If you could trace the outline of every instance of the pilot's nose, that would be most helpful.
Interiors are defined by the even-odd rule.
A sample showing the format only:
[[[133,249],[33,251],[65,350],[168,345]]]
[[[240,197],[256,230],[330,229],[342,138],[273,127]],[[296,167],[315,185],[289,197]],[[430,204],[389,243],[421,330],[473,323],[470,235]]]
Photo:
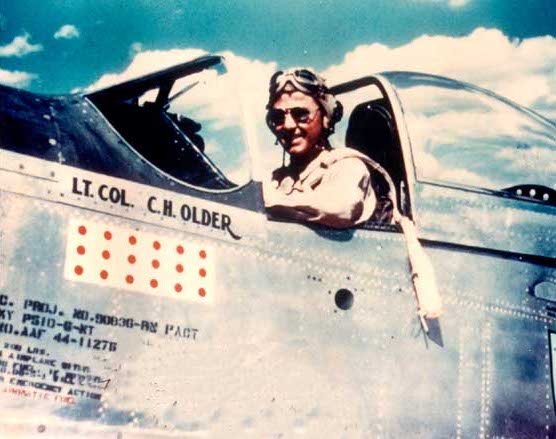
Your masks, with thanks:
[[[293,118],[290,113],[286,113],[285,116],[284,124],[284,128],[288,130],[292,130],[296,128],[297,126],[297,124]]]

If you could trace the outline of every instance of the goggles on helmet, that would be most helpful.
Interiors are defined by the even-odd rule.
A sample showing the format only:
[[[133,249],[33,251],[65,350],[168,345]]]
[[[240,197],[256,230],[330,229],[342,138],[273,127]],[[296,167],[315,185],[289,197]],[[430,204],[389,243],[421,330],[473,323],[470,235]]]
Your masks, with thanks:
[[[304,93],[312,95],[318,95],[324,93],[327,89],[323,79],[319,78],[313,71],[306,69],[291,69],[289,70],[276,72],[271,78],[269,88],[270,95],[275,96],[283,90],[288,83],[292,83],[293,87]]]

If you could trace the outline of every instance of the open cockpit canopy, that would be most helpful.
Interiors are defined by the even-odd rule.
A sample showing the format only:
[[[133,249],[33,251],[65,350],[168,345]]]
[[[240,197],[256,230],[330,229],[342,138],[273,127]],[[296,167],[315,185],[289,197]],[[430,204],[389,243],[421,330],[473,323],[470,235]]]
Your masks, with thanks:
[[[464,83],[436,76],[409,72],[388,72],[382,74],[395,88],[401,102],[411,144],[417,180],[445,185],[486,191],[507,197],[516,197],[556,207],[556,124],[534,112],[486,90]]]
[[[209,190],[227,190],[235,188],[249,180],[249,172],[239,160],[244,157],[240,108],[238,100],[234,98],[234,84],[227,74],[221,56],[206,56],[85,95],[99,110],[118,133],[137,154],[165,174],[181,183]]]

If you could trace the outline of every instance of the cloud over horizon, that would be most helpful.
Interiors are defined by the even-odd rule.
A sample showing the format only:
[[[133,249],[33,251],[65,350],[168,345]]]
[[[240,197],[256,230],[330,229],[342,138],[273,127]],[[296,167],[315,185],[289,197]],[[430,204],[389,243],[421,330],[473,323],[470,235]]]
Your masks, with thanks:
[[[36,79],[37,75],[26,72],[16,71],[11,71],[0,69],[0,83],[6,85],[14,87],[27,87],[33,79]]]
[[[76,26],[75,26],[71,24],[66,24],[62,26],[54,33],[53,37],[56,39],[69,39],[78,38],[80,35],[80,33]]]
[[[497,29],[478,28],[464,37],[435,36],[423,35],[404,45],[392,48],[378,43],[359,46],[347,53],[341,63],[329,67],[322,72],[330,85],[382,71],[393,70],[408,70],[426,72],[469,82],[493,91],[521,104],[533,108],[552,120],[556,120],[556,39],[551,36],[512,40]],[[257,146],[251,152],[255,166],[255,175],[260,179],[281,162],[281,149],[273,146],[273,139],[264,122],[264,115],[268,89],[268,79],[277,68],[276,63],[245,58],[231,52],[223,52],[231,70],[239,74],[234,76],[235,88],[242,100],[253,126],[247,127],[247,143]],[[139,45],[134,48],[138,51],[125,69],[118,73],[106,73],[85,89],[89,91],[125,81],[206,54],[204,50],[197,48],[178,48],[162,51],[142,51]],[[231,105],[225,93],[215,87],[186,93],[185,107],[176,101],[176,111],[183,109],[185,114],[191,114],[188,108],[205,105],[203,117],[217,129],[239,124],[239,119],[228,111]],[[459,170],[461,177],[469,178],[470,173]]]
[[[508,98],[522,105],[538,110],[547,117],[556,120],[556,39],[550,36],[536,37],[520,40],[512,40],[497,29],[478,28],[466,36],[458,37],[423,35],[404,45],[392,48],[379,43],[358,46],[344,56],[342,63],[327,68],[323,73],[331,84],[382,71],[397,70],[424,72],[458,79],[483,87]]]
[[[178,48],[166,50],[157,50],[141,51],[141,44],[136,45],[132,45],[132,50],[136,51],[130,63],[123,71],[116,73],[105,73],[96,81],[83,89],[88,92],[100,89],[119,83],[134,79],[146,74],[161,70],[193,59],[207,54],[206,50],[195,48],[186,48],[182,49]]]
[[[16,57],[20,58],[31,53],[38,52],[43,50],[43,46],[40,44],[32,44],[29,42],[31,35],[27,33],[22,34],[24,35],[17,36],[8,44],[0,47],[0,57]]]
[[[439,35],[423,35],[401,46],[391,47],[378,43],[357,46],[345,55],[342,62],[324,69],[322,73],[330,85],[382,71],[396,70],[424,72],[465,81],[493,91],[522,105],[536,109],[549,118],[556,119],[556,39],[550,36],[536,37],[521,40],[511,39],[497,29],[477,28],[466,36],[458,37]],[[84,89],[90,91],[124,81],[207,54],[205,50],[198,48],[176,48],[168,50],[157,50],[143,51],[140,43],[132,46],[133,61],[121,72],[105,74]],[[263,87],[257,101],[265,94],[268,81],[254,71],[264,65],[276,67],[276,63],[263,63],[255,59],[248,59],[228,51],[223,53],[234,59],[242,73],[239,77],[247,88]],[[273,74],[266,67],[263,74]],[[419,0],[424,1],[447,1],[443,0]]]

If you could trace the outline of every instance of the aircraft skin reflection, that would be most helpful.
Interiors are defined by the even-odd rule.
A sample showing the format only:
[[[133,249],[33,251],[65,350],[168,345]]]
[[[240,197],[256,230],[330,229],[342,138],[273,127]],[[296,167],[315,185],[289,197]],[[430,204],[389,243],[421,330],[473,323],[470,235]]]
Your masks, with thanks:
[[[234,183],[209,155],[210,126],[187,114],[182,119],[167,110],[174,82],[219,66],[223,59],[209,56],[88,95],[46,97],[0,86],[0,172],[1,176],[0,375],[1,433],[13,437],[32,437],[38,430],[59,438],[95,434],[125,437],[180,437],[191,433],[217,437],[244,436],[367,437],[553,437],[556,433],[554,378],[556,345],[556,281],[555,176],[548,166],[535,169],[508,161],[508,148],[556,159],[556,126],[535,114],[479,88],[444,78],[404,71],[368,76],[332,88],[348,112],[335,135],[376,160],[389,171],[398,192],[399,209],[415,222],[419,239],[433,265],[445,311],[439,319],[427,319],[428,333],[424,333],[418,317],[405,240],[398,225],[370,223],[344,231],[268,218],[262,205],[261,182]],[[472,130],[468,144],[464,130],[444,124],[460,109],[473,111],[480,106],[490,121],[504,115],[517,123],[497,138],[494,127]],[[138,97],[156,89],[154,101],[141,105]],[[436,168],[427,164],[426,155],[434,157]],[[194,87],[179,96],[186,100]]]

